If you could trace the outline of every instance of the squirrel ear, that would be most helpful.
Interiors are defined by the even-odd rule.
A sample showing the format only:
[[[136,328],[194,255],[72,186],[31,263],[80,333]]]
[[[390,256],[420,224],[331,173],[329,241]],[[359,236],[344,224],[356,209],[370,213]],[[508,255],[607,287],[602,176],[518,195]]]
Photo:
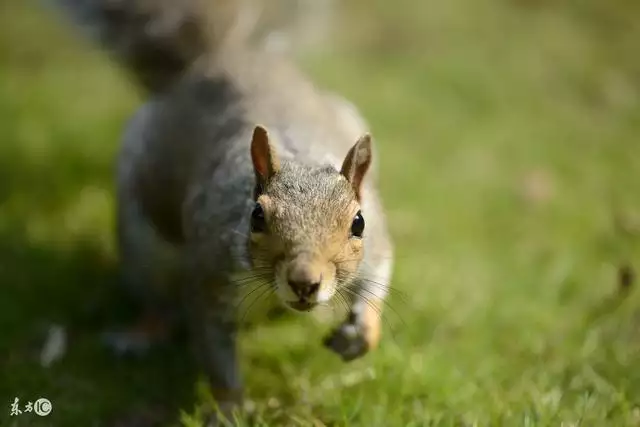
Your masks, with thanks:
[[[251,144],[251,153],[252,161],[257,180],[258,180],[258,185],[263,186],[272,176],[278,172],[280,168],[280,164],[274,149],[272,147],[269,142],[269,136],[266,129],[262,125],[257,125],[254,129]]]
[[[371,145],[371,135],[367,133],[362,135],[348,153],[343,162],[341,170],[341,174],[345,176],[352,185],[358,199],[360,199],[360,189],[362,181],[371,163],[372,158]]]

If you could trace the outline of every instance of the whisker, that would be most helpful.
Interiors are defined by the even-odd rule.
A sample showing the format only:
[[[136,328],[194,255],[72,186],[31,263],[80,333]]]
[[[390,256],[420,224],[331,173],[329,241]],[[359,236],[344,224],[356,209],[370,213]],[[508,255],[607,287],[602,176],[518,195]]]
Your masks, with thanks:
[[[240,281],[231,281],[225,284],[221,287],[224,289],[238,290],[242,290],[248,287],[253,286],[259,285],[272,279],[270,275],[264,275],[264,276],[248,278]]]
[[[403,318],[397,310],[389,303],[383,299],[380,299],[376,294],[369,290],[365,288],[354,288],[347,286],[343,289],[347,290],[352,295],[362,299],[369,304],[372,308],[377,309],[376,312],[381,315],[383,312],[382,308],[385,307],[389,308],[397,317],[401,321],[402,325],[406,327],[406,323]],[[360,290],[365,291],[371,295],[370,297],[358,292]],[[376,301],[384,306],[378,308],[375,304]]]
[[[236,305],[236,310],[238,310],[239,311],[242,305],[250,296],[256,292],[261,289],[264,289],[265,285],[267,287],[271,284],[268,282],[262,282],[254,289],[253,289],[244,295]]]
[[[250,277],[254,275],[269,274],[274,274],[274,269],[269,266],[259,266],[254,268],[246,270],[241,270],[233,272],[229,275],[231,279],[241,279],[246,277]]]
[[[356,280],[365,283],[372,286],[374,288],[384,291],[389,294],[398,297],[402,303],[407,304],[409,303],[410,299],[407,293],[400,290],[394,287],[377,282],[376,281],[360,277]]]
[[[336,294],[337,297],[336,300],[345,311],[345,313],[349,313],[349,304],[347,300],[343,294],[342,295],[341,290],[342,289],[338,288]]]
[[[272,272],[259,272],[261,273],[249,274],[235,277],[235,278],[230,278],[229,283],[234,284],[241,284],[245,283],[249,281],[254,281],[258,279],[268,278],[272,276]]]
[[[374,292],[368,289],[361,287],[355,289],[351,289],[359,296],[362,298],[366,298],[362,294],[358,293],[358,289],[364,291],[370,294],[372,298],[374,298],[386,307],[388,307],[398,318],[401,322],[403,326],[407,326],[403,318],[400,314],[389,302],[384,299],[379,298]]]
[[[267,294],[269,293],[269,297],[274,291],[273,282],[265,284],[267,285],[267,289],[255,298],[252,302],[247,308],[239,324],[243,324],[246,317],[253,306]]]
[[[396,331],[388,320],[386,315],[382,309],[378,307],[372,302],[367,298],[345,287],[343,289],[352,295],[359,298],[362,301],[369,307],[379,316],[380,320],[383,325],[387,326],[391,334],[394,343],[398,344],[396,337]]]
[[[385,284],[369,278],[367,276],[363,276],[356,273],[345,272],[343,273],[339,273],[344,275],[348,281],[352,282],[364,282],[382,290],[388,291],[388,293],[392,294],[399,297],[403,303],[408,303],[409,299],[408,294],[394,287],[390,284]]]

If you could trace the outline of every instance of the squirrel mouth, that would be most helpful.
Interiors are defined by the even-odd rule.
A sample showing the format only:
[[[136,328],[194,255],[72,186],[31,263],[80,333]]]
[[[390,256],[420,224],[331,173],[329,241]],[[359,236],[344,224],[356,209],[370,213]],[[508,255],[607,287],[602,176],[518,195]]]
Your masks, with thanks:
[[[301,311],[306,312],[310,311],[314,308],[316,307],[317,303],[304,301],[287,301],[287,305],[297,311]]]

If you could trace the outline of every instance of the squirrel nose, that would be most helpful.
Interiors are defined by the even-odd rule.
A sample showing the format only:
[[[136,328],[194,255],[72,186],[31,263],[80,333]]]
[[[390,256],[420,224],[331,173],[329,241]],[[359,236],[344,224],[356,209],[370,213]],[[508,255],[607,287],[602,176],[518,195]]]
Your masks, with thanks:
[[[308,298],[315,294],[319,290],[320,282],[298,282],[289,280],[289,285],[296,295],[302,299]]]
[[[321,273],[315,272],[312,265],[295,263],[290,266],[287,279],[288,284],[295,294],[302,299],[310,297],[319,291],[322,276]]]

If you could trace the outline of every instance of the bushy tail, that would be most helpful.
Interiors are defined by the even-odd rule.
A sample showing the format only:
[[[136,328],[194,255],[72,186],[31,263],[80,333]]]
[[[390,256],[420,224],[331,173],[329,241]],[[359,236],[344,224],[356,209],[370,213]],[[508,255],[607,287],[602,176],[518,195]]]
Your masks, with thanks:
[[[223,43],[241,42],[248,37],[257,18],[255,6],[251,0],[45,0],[59,7],[122,63],[146,89],[152,92],[162,91],[183,74],[194,61],[203,55],[215,53]]]

